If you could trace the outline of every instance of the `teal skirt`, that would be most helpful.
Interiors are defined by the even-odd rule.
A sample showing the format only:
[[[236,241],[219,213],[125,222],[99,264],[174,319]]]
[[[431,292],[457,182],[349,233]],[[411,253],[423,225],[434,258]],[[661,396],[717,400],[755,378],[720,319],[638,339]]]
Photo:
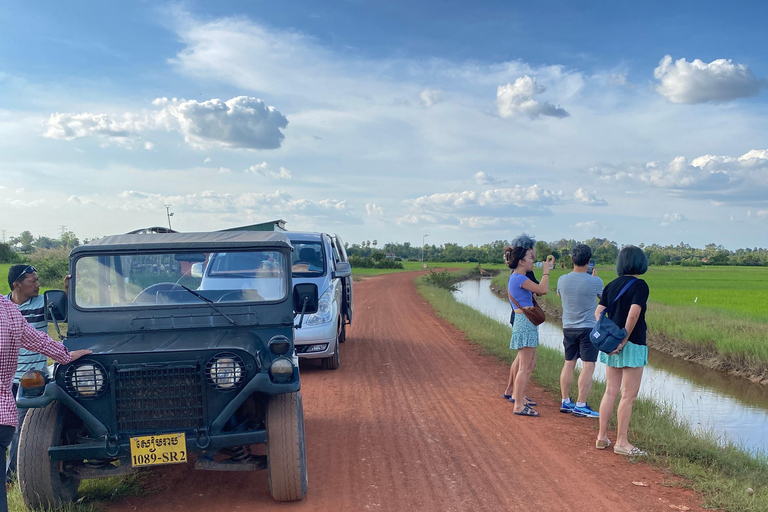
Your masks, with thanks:
[[[515,319],[513,327],[513,332],[510,343],[510,349],[516,350],[522,348],[529,347],[533,348],[537,347],[539,342],[538,327],[532,324],[528,318],[523,314],[515,314]]]
[[[600,361],[608,366],[616,368],[633,367],[644,367],[648,361],[648,348],[644,345],[637,345],[629,341],[618,355],[609,355],[600,351]]]

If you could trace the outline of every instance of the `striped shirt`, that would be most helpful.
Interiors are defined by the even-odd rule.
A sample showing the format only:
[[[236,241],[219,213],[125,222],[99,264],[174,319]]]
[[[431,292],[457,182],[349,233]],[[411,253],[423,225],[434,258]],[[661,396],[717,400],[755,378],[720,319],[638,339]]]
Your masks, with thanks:
[[[63,344],[52,339],[46,334],[35,330],[31,325],[24,320],[16,304],[10,301],[7,297],[0,295],[0,425],[18,426],[18,415],[15,399],[12,393],[12,384],[18,361],[19,348],[23,346],[28,349],[38,351],[63,364],[71,362],[71,357]]]
[[[45,303],[43,295],[39,295],[30,299],[18,307],[26,321],[34,328],[40,332],[47,333],[48,327],[48,323],[45,319],[44,312]],[[19,350],[19,356],[17,369],[13,382],[17,385],[25,372],[31,369],[44,370],[47,365],[47,359],[44,355],[22,348]],[[7,299],[11,299],[10,293]]]

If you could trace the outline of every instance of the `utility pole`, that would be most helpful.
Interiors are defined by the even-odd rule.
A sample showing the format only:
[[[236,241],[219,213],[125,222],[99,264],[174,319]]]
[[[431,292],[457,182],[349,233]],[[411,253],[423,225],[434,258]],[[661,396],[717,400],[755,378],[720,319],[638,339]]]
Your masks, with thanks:
[[[6,230],[4,229],[2,229],[2,243],[5,244],[6,242]]]
[[[423,267],[424,258],[424,254],[425,238],[429,236],[428,234],[424,234],[422,240],[422,241],[421,262]]]
[[[60,225],[61,233],[61,237],[63,237],[63,236],[66,231],[67,226],[65,225]]]
[[[165,206],[167,215],[169,230],[172,230],[170,217],[174,215],[169,209],[173,205],[167,204],[163,206]]]

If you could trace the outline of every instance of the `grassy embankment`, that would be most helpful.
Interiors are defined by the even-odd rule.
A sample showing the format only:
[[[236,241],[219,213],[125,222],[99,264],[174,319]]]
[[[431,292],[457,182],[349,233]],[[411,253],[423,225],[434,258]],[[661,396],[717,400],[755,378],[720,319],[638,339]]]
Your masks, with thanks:
[[[670,478],[668,485],[686,485],[703,494],[707,506],[732,511],[768,511],[768,459],[754,457],[734,445],[719,446],[714,436],[695,435],[682,421],[677,420],[673,410],[658,405],[646,398],[636,401],[633,414],[630,437],[638,445],[649,452],[648,461],[658,467],[667,468],[685,480]],[[510,364],[516,354],[508,349],[511,328],[485,316],[468,306],[456,302],[448,291],[426,285],[417,279],[418,290],[433,307],[438,315],[465,333],[469,340],[478,345],[487,353]],[[559,397],[559,376],[563,362],[561,351],[541,346],[537,349],[538,361],[534,374],[536,382],[552,392],[555,398]],[[594,382],[589,399],[591,403],[599,403],[605,388],[603,382]],[[615,429],[615,413],[610,427]],[[753,489],[755,494],[748,494],[747,488]],[[499,382],[500,391],[506,383]]]
[[[652,267],[642,277],[650,287],[650,298],[646,318],[649,331],[649,346],[674,355],[683,356],[712,368],[748,377],[757,381],[768,380],[768,310],[764,307],[768,300],[768,269],[760,267],[703,267],[691,268],[675,266],[671,267]],[[560,299],[555,292],[558,277],[568,271],[557,268],[552,271],[550,282],[551,292],[543,298],[543,302],[561,311]],[[598,274],[606,284],[616,277],[615,269],[607,267],[598,267]],[[509,272],[503,272],[492,281],[497,288],[506,289]]]

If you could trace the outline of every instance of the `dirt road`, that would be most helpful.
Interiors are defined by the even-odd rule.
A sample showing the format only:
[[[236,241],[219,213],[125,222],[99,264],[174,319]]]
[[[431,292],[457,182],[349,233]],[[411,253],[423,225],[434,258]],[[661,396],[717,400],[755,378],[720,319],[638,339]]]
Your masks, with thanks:
[[[309,485],[308,495],[301,503],[281,504],[270,500],[266,472],[230,473],[195,471],[185,466],[166,466],[154,470],[151,477],[157,492],[145,498],[131,497],[112,506],[113,511],[198,509],[208,512],[241,510],[354,511],[574,511],[645,511],[700,510],[701,498],[689,490],[662,485],[674,479],[644,464],[634,464],[608,450],[602,452],[594,449],[595,421],[559,413],[555,399],[534,387],[528,394],[538,399],[542,418],[513,417],[511,404],[501,398],[509,367],[478,352],[459,332],[437,317],[414,289],[414,274],[404,273],[367,279],[355,284],[355,321],[342,348],[342,368],[326,372],[314,364],[302,365],[302,391],[305,407]]]

